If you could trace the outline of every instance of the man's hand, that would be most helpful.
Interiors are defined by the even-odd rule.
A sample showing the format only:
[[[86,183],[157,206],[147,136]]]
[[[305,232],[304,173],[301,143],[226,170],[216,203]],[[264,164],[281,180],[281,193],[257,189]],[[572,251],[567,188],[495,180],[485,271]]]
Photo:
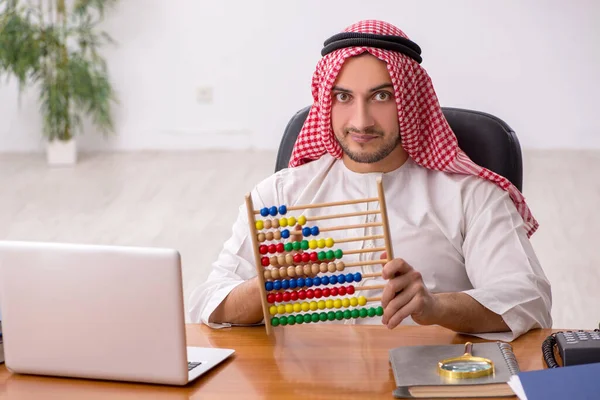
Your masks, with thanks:
[[[432,295],[426,287],[419,272],[414,269],[402,259],[393,259],[385,264],[382,271],[382,277],[388,281],[383,291],[381,303],[384,310],[382,321],[389,329],[393,329],[409,316],[416,322],[420,324],[431,324],[435,317],[436,298]],[[383,253],[381,258],[387,258],[386,253]]]

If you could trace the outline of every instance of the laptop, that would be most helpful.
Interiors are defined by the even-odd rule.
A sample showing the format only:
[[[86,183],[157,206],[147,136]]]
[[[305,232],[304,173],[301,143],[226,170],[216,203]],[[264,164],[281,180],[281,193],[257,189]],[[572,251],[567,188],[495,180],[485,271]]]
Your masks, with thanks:
[[[209,347],[187,347],[186,343],[182,277],[180,255],[174,249],[56,243],[0,241],[0,303],[6,367],[14,373],[175,385],[185,385],[201,376],[225,360],[235,352],[231,349]]]

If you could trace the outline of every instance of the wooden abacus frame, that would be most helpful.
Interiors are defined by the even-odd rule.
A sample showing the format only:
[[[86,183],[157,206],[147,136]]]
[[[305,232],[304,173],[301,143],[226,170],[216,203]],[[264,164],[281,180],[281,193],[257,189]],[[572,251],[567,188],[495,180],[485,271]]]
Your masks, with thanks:
[[[368,223],[353,225],[343,225],[320,229],[321,232],[367,227],[382,226],[384,235],[377,235],[336,240],[336,243],[340,243],[373,239],[384,239],[385,247],[369,249],[347,251],[343,254],[354,254],[366,252],[386,251],[387,259],[344,264],[348,267],[365,265],[382,264],[394,258],[391,242],[387,211],[382,178],[377,178],[378,197],[335,202],[311,204],[286,207],[286,211],[304,210],[314,208],[320,208],[371,202],[379,202],[379,210],[312,217],[305,217],[306,221],[311,221],[375,214],[381,214],[382,223]],[[246,194],[245,199],[247,209],[249,225],[255,258],[255,262],[261,298],[261,303],[267,335],[272,334],[272,328],[268,303],[264,267],[261,262],[261,255],[259,251],[258,230],[256,226],[256,215],[260,215],[261,211],[254,209],[251,194]],[[383,289],[383,285],[359,288],[363,289]],[[303,235],[301,231],[290,231],[290,237],[297,235]],[[381,273],[364,275],[362,276],[367,277],[381,276]],[[379,298],[374,298],[367,301],[381,300]]]

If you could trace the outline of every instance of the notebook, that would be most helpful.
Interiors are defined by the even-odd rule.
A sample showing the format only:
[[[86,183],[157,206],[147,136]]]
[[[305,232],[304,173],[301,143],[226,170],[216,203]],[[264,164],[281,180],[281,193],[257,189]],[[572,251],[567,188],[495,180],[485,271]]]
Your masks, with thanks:
[[[451,379],[440,376],[437,371],[438,362],[444,359],[462,356],[465,351],[465,344],[448,345],[410,346],[399,347],[389,351],[389,358],[397,388],[393,392],[394,398],[410,398],[495,397],[516,396],[507,382],[513,376],[520,372],[519,366],[510,344],[501,342],[486,342],[484,343],[474,343],[472,349],[472,356],[483,357],[493,361],[495,370],[493,375],[476,378],[460,379]]]
[[[588,400],[600,398],[600,363],[578,365],[533,371],[524,372],[516,376],[512,377],[509,383],[514,390],[520,400],[557,399],[567,399]]]

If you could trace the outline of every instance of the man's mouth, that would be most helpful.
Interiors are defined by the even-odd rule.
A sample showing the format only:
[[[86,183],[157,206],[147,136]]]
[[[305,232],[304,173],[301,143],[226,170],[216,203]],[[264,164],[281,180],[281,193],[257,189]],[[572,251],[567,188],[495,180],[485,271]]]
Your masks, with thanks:
[[[358,143],[367,143],[375,139],[379,138],[379,136],[377,135],[354,133],[352,133],[348,134],[351,136],[352,140]]]

